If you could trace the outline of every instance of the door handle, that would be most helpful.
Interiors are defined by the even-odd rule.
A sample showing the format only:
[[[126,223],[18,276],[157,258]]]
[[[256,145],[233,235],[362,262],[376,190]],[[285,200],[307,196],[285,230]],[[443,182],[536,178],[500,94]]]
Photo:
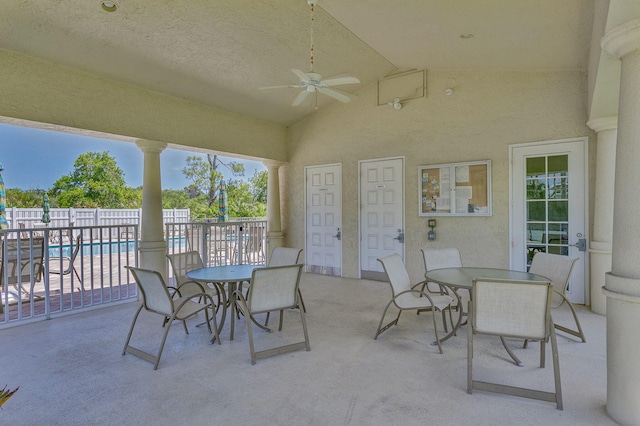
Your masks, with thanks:
[[[577,238],[578,236],[578,241],[574,244],[570,244],[570,246],[577,247],[579,251],[584,252],[586,252],[587,249],[586,244],[586,239],[580,237],[584,236],[580,233],[576,234],[576,236]]]
[[[340,241],[341,239],[341,233],[340,228],[337,228],[337,234],[333,236],[336,238]]]
[[[401,229],[398,229],[398,235],[399,236],[392,238],[397,240],[401,243],[404,243],[404,234]]]

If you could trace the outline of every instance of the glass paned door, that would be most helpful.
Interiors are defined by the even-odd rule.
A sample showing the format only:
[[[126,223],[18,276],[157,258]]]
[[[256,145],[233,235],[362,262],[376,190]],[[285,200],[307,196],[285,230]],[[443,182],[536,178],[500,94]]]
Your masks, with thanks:
[[[527,216],[526,220],[527,234],[527,270],[535,253],[542,252],[565,255],[569,254],[569,215],[568,188],[569,182],[568,155],[550,155],[531,157],[526,158],[526,206]]]
[[[510,252],[509,263],[511,269],[524,271],[528,270],[534,255],[539,252],[575,257],[579,259],[573,270],[566,297],[574,303],[589,303],[588,296],[589,268],[586,247],[588,225],[587,168],[587,138],[576,138],[563,140],[513,145],[510,148],[511,167],[510,172],[510,209],[509,214]]]

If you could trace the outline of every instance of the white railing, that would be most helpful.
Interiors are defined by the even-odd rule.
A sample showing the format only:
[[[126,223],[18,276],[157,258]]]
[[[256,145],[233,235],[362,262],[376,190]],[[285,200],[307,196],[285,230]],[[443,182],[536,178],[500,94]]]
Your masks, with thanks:
[[[138,235],[138,225],[129,225],[57,227],[6,229],[0,231],[0,328],[30,321],[43,320],[75,311],[107,304],[127,301],[139,298],[134,279],[125,266],[138,266],[138,239],[128,237]]]
[[[207,222],[169,223],[165,224],[165,237],[168,247],[168,254],[190,251],[194,250],[199,252],[206,266],[214,266],[236,264],[253,264],[262,265],[266,264],[266,220],[252,220],[238,221],[234,220],[226,222]],[[173,273],[169,272],[167,276],[171,277]]]
[[[111,209],[89,208],[51,208],[49,214],[52,222],[48,225],[52,227],[81,226],[99,226],[131,224],[141,225],[142,219],[142,209]],[[18,228],[22,226],[26,228],[32,228],[43,225],[41,221],[43,213],[43,208],[14,208],[6,209],[6,217],[10,228]],[[163,209],[163,223],[190,222],[190,209]]]

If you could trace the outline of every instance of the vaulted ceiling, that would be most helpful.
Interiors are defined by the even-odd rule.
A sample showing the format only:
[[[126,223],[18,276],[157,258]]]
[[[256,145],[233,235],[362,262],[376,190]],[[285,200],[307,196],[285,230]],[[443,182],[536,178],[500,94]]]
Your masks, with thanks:
[[[293,68],[309,71],[311,12],[306,0],[226,0],[204,1],[146,0],[116,0],[116,12],[103,11],[100,0],[58,0],[51,2],[36,0],[9,0],[3,3],[0,18],[0,48],[79,69],[108,78],[268,122],[288,126],[315,112],[313,105],[290,106],[300,89],[289,88],[259,91],[260,87],[298,83]],[[319,0],[314,17],[314,71],[325,76],[347,73],[358,77],[362,83],[341,86],[345,91],[357,94],[360,89],[394,73],[415,69],[588,70],[594,15],[598,0],[448,0],[403,0],[399,2],[384,0]],[[337,101],[325,96],[318,96],[318,108]]]

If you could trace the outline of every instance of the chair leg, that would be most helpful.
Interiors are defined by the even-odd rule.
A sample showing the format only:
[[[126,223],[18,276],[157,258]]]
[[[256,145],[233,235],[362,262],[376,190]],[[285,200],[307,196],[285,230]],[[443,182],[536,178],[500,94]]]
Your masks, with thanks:
[[[469,326],[467,329],[467,393],[472,395],[472,369],[473,347],[473,332],[471,324],[472,308],[471,303],[469,303],[468,310],[468,316]]]
[[[442,354],[443,353],[439,338],[437,330],[437,325],[435,317],[436,317],[435,312],[436,311],[434,311],[432,316],[434,328],[435,336],[437,345],[439,349],[440,354]]]
[[[567,303],[572,313],[575,322],[577,327],[577,331],[569,328],[556,324],[554,328],[564,332],[580,338],[583,343],[587,341],[585,337],[580,323],[578,319],[577,314],[573,305],[566,297],[567,296],[560,294]]]
[[[561,384],[560,373],[559,360],[556,335],[552,320],[551,335],[551,340],[552,354],[554,370],[555,392],[556,399],[557,409],[563,410],[563,406]]]
[[[381,334],[389,328],[394,325],[396,325],[400,316],[401,311],[399,311],[398,315],[395,320],[392,321],[383,327],[382,325],[388,309],[393,301],[390,301],[385,308],[374,338],[374,341]]]
[[[126,339],[122,354],[123,356],[126,354],[127,348],[129,345],[130,340],[134,329],[135,324],[139,315],[143,308],[144,307],[141,303],[133,318],[127,338]]]
[[[504,348],[513,360],[517,366],[522,367],[524,364],[522,362],[508,346],[503,336],[500,336],[500,339]]]
[[[170,327],[172,323],[175,318],[171,317],[168,324],[166,328],[157,354],[155,363],[154,368],[154,370],[157,370],[165,343],[167,338]]]

